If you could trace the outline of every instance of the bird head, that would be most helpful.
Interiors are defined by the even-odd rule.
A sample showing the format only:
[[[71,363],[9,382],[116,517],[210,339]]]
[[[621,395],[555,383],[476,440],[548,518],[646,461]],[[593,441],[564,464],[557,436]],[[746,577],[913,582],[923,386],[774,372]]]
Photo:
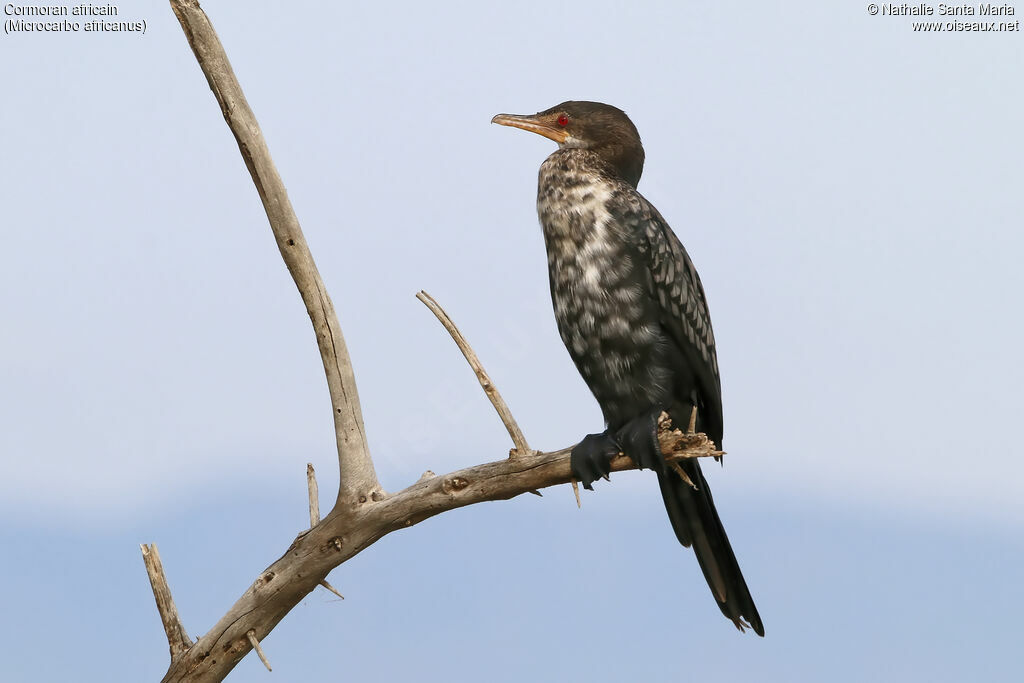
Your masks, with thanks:
[[[583,101],[568,101],[533,115],[499,114],[492,118],[492,123],[519,128],[542,135],[558,143],[561,149],[571,148],[582,149],[594,152],[606,162],[626,181],[635,187],[641,177],[644,160],[644,151],[636,127],[622,110],[603,103]]]

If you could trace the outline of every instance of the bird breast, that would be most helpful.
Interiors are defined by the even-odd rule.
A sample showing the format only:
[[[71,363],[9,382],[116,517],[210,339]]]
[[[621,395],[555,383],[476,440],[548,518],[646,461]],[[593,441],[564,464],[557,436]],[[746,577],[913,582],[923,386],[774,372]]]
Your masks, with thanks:
[[[552,300],[559,332],[575,363],[609,418],[609,413],[627,412],[661,402],[669,390],[669,371],[659,352],[666,341],[644,285],[647,277],[637,256],[629,230],[614,207],[625,199],[618,183],[557,152],[542,165],[538,193],[538,213],[546,241]]]

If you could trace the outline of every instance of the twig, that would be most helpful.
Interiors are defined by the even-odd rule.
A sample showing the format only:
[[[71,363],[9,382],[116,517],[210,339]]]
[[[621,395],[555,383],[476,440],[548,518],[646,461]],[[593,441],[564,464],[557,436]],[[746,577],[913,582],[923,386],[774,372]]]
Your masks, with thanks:
[[[172,662],[180,657],[193,643],[182,624],[170,591],[156,544],[141,544],[141,549],[147,573],[150,580],[157,607],[169,645]]]
[[[251,629],[245,633],[251,645],[256,652],[259,658],[267,669],[268,671],[272,671],[271,665],[266,657],[260,644],[255,635],[255,630]]]
[[[340,599],[345,600],[344,596],[335,588],[329,583],[325,580],[321,580],[319,584],[320,585],[339,597]]]
[[[340,483],[337,504],[357,505],[382,496],[368,448],[353,370],[336,313],[305,239],[282,180],[272,159],[258,123],[248,104],[221,43],[208,18],[195,0],[171,0],[171,4],[199,64],[219,104],[225,120],[236,139],[240,152],[256,186],[282,257],[298,289],[312,323],[324,367],[331,398],[339,461]]]
[[[307,481],[309,504],[310,528],[314,527],[318,524],[320,520],[318,487],[313,464],[307,463]]]
[[[573,478],[571,482],[572,489],[577,503],[578,509],[581,509],[581,498],[579,488],[577,481]]]
[[[689,476],[676,461],[674,461],[669,463],[669,464],[682,480],[692,488],[696,490],[697,487]]]
[[[688,425],[687,431],[686,433],[691,435],[695,433],[697,412],[697,407],[693,405],[691,412]]]
[[[507,430],[515,446],[514,452],[510,456],[528,455],[534,453],[528,444],[514,417],[468,342],[457,327],[439,304],[426,291],[421,291],[415,296],[430,309],[449,333],[461,351],[475,373],[482,388],[494,407]]]

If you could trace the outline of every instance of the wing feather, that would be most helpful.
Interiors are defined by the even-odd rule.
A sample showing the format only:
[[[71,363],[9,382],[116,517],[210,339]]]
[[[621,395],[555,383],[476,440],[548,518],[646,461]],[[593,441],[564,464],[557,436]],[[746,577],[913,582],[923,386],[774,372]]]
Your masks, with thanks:
[[[650,297],[656,302],[661,324],[680,351],[680,360],[695,378],[699,417],[703,430],[721,449],[722,427],[721,387],[715,340],[706,297],[698,272],[682,243],[657,210],[639,193],[630,188],[628,201],[619,204],[628,208],[621,218],[629,228],[639,256],[645,263],[649,276],[646,284]],[[692,396],[676,396],[681,403],[692,402]]]

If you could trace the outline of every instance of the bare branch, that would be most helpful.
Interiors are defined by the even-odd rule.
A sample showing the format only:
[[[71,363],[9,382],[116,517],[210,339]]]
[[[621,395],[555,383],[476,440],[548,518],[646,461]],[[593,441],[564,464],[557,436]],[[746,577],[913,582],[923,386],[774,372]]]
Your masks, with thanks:
[[[169,645],[172,661],[178,658],[193,644],[180,620],[164,571],[156,544],[141,544],[141,549],[147,573],[150,580],[157,607]]]
[[[330,571],[393,531],[409,527],[445,511],[485,501],[503,500],[551,486],[568,484],[572,478],[569,461],[570,447],[559,451],[505,459],[419,480],[406,489],[348,513],[338,509],[332,510],[316,527],[299,535],[281,558],[267,568],[212,629],[172,665],[162,681],[220,681],[252,647],[246,634],[251,629],[268,634],[283,617],[323,580]],[[687,435],[661,424],[659,438],[667,463],[694,457],[708,457],[721,454],[703,434]],[[620,455],[611,460],[611,471],[616,472],[636,468],[630,457]]]
[[[312,323],[323,363],[332,402],[339,461],[340,483],[337,504],[353,506],[382,494],[368,449],[354,375],[337,316],[300,227],[283,183],[272,160],[258,123],[237,80],[219,39],[208,18],[195,0],[171,0],[171,5],[204,74],[220,106],[224,118],[235,137],[240,151],[257,189],[282,256],[300,293]]]
[[[449,333],[461,351],[476,375],[481,386],[494,407],[507,430],[515,446],[514,452],[510,456],[526,455],[533,453],[511,412],[477,356],[461,332],[439,304],[426,291],[421,291],[415,296],[431,310]]]
[[[309,504],[310,528],[314,527],[320,522],[319,500],[318,487],[313,464],[307,463],[307,481]]]
[[[260,659],[268,671],[272,671],[271,665],[266,657],[260,644],[255,635],[255,630],[251,629],[247,632],[247,638]]]

